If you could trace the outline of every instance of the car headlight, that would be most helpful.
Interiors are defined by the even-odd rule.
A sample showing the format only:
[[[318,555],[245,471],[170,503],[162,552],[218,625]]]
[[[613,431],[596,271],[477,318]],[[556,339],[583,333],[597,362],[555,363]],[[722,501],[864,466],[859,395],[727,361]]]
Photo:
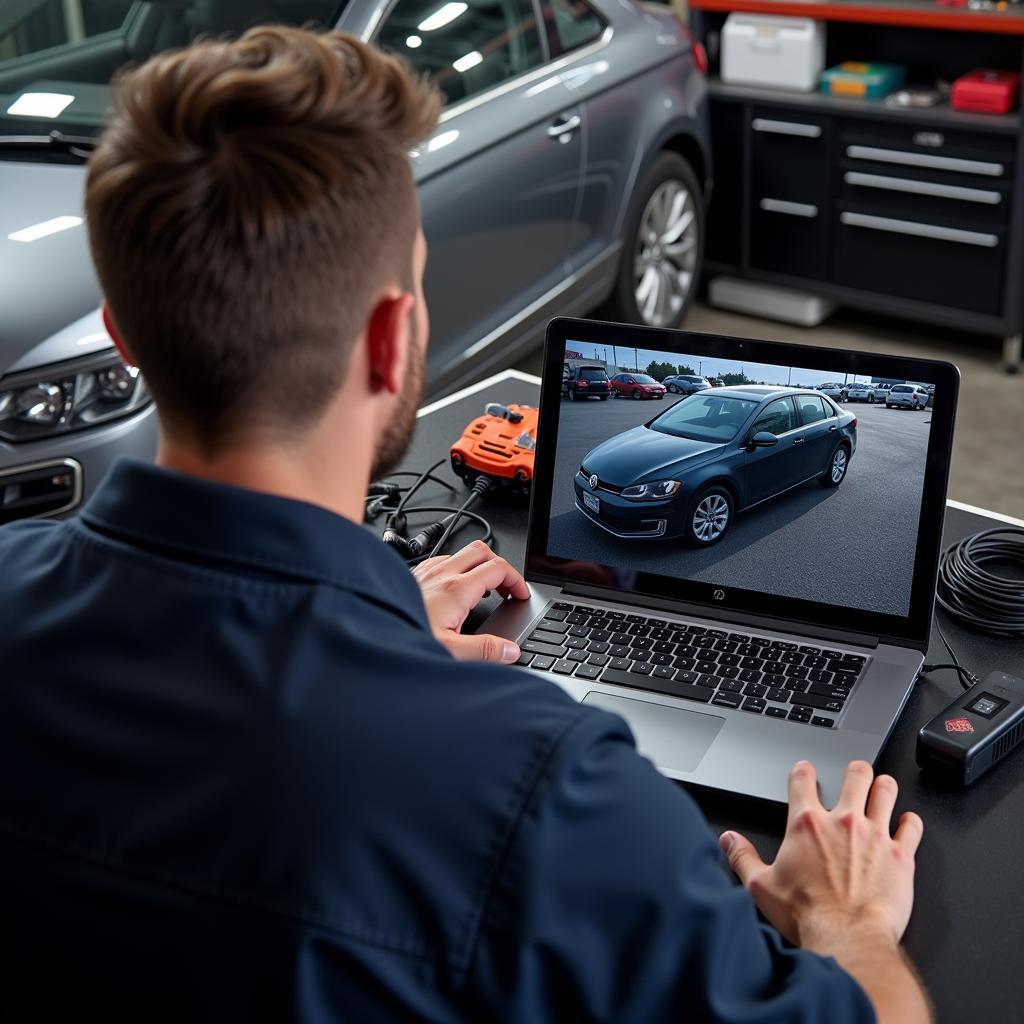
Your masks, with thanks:
[[[125,416],[151,404],[151,396],[138,369],[125,365],[114,350],[12,375],[0,381],[0,437],[14,442],[35,440],[83,429]]]
[[[659,481],[629,486],[621,490],[621,497],[629,500],[640,501],[648,501],[661,500],[674,495],[681,485],[679,481],[672,480]]]

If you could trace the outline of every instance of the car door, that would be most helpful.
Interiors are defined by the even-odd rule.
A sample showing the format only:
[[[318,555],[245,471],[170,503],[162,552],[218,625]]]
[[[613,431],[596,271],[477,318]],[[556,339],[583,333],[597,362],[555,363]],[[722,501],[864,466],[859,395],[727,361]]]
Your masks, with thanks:
[[[381,7],[349,7],[339,27],[368,36],[387,52],[395,52],[437,82],[447,101],[438,129],[413,154],[425,232],[429,248],[425,287],[431,318],[428,378],[435,387],[502,358],[503,343],[516,340],[516,328],[549,293],[565,283],[568,273],[568,251],[582,167],[582,106],[557,75],[548,74],[549,47],[531,0],[395,0],[376,27],[371,22]]]
[[[769,447],[757,448],[747,452],[744,472],[745,494],[745,505],[754,504],[786,489],[799,481],[803,461],[800,444],[795,444],[798,421],[792,398],[786,397],[771,402],[760,412],[745,435],[751,439],[756,433],[766,431],[777,436],[778,444]]]
[[[819,473],[824,473],[829,464],[836,439],[838,435],[838,418],[832,405],[817,395],[799,395],[794,398],[799,419],[799,433],[794,436],[794,442],[802,440],[801,462],[802,468],[799,479],[807,479]]]

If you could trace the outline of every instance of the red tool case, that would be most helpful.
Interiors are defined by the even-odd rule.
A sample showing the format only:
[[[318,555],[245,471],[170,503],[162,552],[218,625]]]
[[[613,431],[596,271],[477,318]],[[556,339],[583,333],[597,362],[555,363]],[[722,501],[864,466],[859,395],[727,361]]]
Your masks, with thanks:
[[[987,69],[975,69],[952,83],[951,104],[954,109],[966,111],[995,114],[1005,114],[1017,108],[1019,100],[1021,81],[1021,73]]]

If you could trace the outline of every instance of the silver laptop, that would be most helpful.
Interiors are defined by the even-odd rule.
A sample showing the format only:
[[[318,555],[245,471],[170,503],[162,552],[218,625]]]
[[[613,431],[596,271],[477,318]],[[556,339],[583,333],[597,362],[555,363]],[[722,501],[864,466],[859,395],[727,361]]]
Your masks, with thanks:
[[[630,724],[641,751],[673,780],[784,802],[787,771],[801,757],[816,764],[825,804],[835,804],[845,766],[855,757],[874,762],[911,691],[928,645],[959,376],[949,363],[560,318],[548,326],[525,574],[533,592],[530,602],[506,601],[480,629],[519,641],[523,663],[579,700],[619,714]]]

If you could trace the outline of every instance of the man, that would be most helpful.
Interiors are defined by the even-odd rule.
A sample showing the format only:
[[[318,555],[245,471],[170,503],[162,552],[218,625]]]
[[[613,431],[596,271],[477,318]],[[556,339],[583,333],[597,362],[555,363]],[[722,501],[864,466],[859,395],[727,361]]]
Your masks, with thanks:
[[[788,834],[771,868],[735,833],[721,842],[747,890],[728,881],[716,846],[691,799],[639,757],[620,718],[574,703],[551,683],[510,666],[516,646],[459,633],[468,612],[488,589],[519,600],[529,593],[521,576],[480,543],[424,564],[415,575],[359,525],[367,483],[401,458],[421,391],[428,326],[421,283],[426,255],[407,152],[433,129],[438,97],[390,59],[348,37],[267,28],[156,58],[120,81],[113,120],[90,163],[85,207],[111,335],[152,388],[162,425],[158,465],[119,463],[77,520],[23,523],[0,531],[0,701],[0,861],[5,1006],[23,1006],[22,1019],[395,1021],[408,1020],[813,1022],[927,1021],[927,1003],[898,947],[911,910],[913,858],[923,827],[908,813],[890,838],[896,783],[853,764],[834,812],[822,810],[810,764],[793,769]]]

